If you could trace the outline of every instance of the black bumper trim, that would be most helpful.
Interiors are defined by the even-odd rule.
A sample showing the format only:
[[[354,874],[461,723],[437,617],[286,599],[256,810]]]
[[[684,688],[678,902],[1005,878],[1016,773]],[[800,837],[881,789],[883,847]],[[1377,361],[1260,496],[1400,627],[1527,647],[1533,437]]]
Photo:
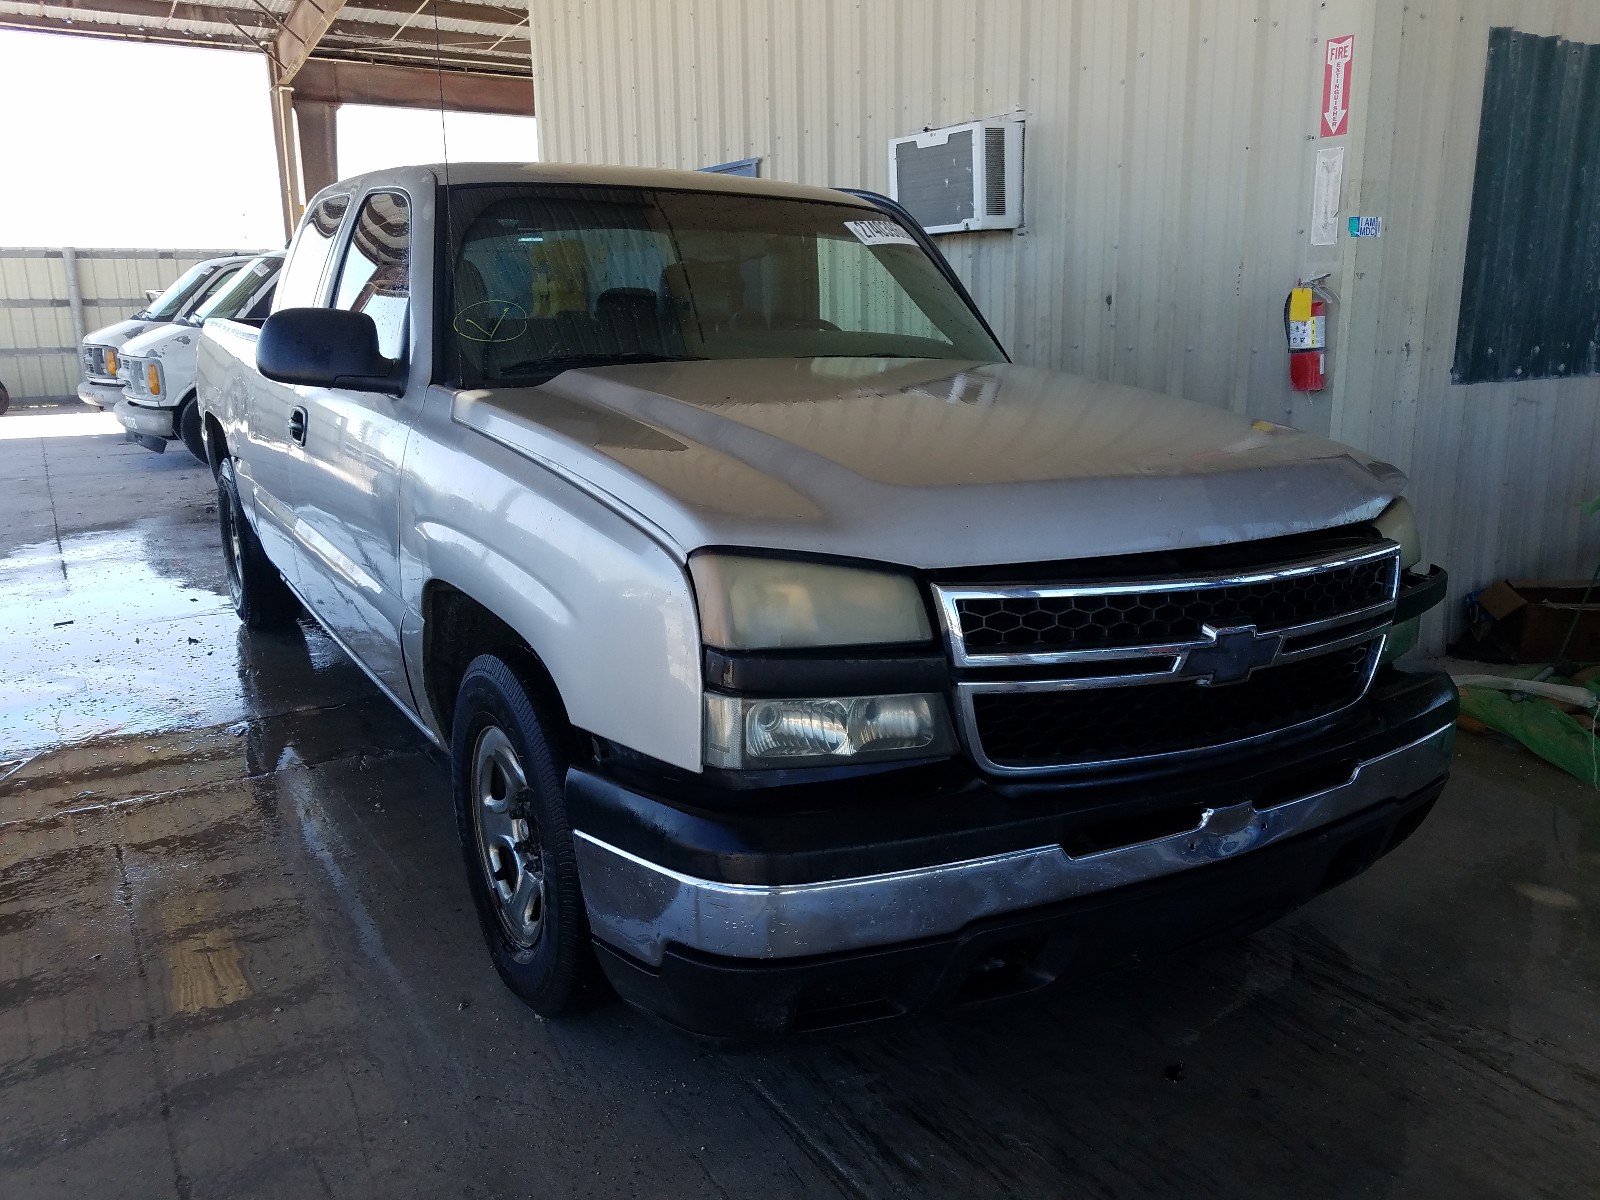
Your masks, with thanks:
[[[1060,981],[1085,978],[1258,929],[1330,888],[1359,874],[1410,836],[1430,812],[1447,780],[1442,778],[1408,797],[1387,801],[1318,831],[1223,862],[1062,903],[977,922],[951,937],[832,956],[758,963],[671,949],[655,971],[600,942],[594,943],[607,976],[623,998],[691,1034],[736,1042],[853,1029],[946,1006],[994,1000],[1033,992]]]
[[[1232,754],[1195,755],[1155,767],[1062,778],[997,781],[963,768],[918,768],[825,785],[773,790],[770,809],[762,811],[760,792],[741,794],[742,809],[728,812],[723,790],[703,785],[698,793],[678,782],[667,796],[586,769],[572,769],[566,785],[572,827],[662,867],[701,879],[742,884],[796,884],[905,870],[1053,844],[1072,845],[1101,836],[1110,825],[1146,822],[1156,825],[1179,810],[1232,805],[1310,793],[1360,762],[1397,749],[1452,723],[1458,710],[1455,689],[1444,674],[1385,671],[1361,705],[1331,724]]]

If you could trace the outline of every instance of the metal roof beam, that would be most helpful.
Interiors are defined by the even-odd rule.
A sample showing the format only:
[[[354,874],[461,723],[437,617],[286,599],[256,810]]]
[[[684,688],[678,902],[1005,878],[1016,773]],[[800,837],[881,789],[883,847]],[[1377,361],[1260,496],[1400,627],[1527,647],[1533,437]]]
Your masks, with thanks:
[[[487,74],[340,61],[317,58],[304,64],[295,78],[294,91],[296,98],[333,104],[343,103],[526,116],[534,115],[534,97],[531,73]]]
[[[65,34],[103,39],[193,46],[197,45],[256,50],[260,49],[238,30],[220,28],[213,37],[191,30],[177,31],[154,25],[144,27],[110,22],[69,19],[0,12],[0,28],[12,28],[27,31]]]
[[[277,66],[277,86],[290,86],[296,74],[310,58],[318,43],[338,18],[347,0],[295,0],[294,5],[284,17],[279,31],[274,39],[274,56]]]
[[[423,0],[351,0],[349,7],[353,10],[402,14],[409,17],[415,14],[417,21],[430,23],[435,19],[508,26],[525,25],[529,19],[527,6],[500,6],[465,3],[460,0],[434,0],[419,9]]]

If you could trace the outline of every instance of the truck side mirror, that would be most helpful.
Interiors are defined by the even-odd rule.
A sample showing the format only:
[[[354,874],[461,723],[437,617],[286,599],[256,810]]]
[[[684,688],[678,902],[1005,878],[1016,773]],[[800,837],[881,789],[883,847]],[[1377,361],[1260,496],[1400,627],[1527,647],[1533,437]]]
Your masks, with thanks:
[[[152,288],[145,290],[144,294],[147,302],[153,302],[158,299],[161,294],[160,290]]]
[[[405,380],[396,363],[381,356],[375,322],[368,314],[328,308],[291,308],[274,313],[263,323],[256,350],[257,369],[264,377],[281,383],[380,392],[398,396],[405,389]]]

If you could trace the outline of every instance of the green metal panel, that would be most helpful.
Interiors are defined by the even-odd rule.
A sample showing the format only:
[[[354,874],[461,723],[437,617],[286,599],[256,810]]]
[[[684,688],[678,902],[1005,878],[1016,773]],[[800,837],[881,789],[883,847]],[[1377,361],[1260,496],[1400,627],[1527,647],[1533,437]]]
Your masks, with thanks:
[[[1490,34],[1477,159],[1452,380],[1457,383],[1497,382],[1600,374],[1600,46],[1495,27]]]

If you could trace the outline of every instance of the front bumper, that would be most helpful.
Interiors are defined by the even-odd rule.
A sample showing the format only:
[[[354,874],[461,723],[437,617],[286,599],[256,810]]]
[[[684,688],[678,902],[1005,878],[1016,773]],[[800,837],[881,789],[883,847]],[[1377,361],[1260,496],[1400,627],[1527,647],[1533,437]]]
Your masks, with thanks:
[[[123,398],[122,383],[115,381],[84,380],[78,385],[77,395],[81,401],[100,409],[114,408]]]
[[[158,408],[141,405],[124,398],[115,405],[115,416],[128,432],[136,435],[169,439],[175,436],[173,424],[173,410],[169,408]]]
[[[1443,676],[1392,673],[1353,717],[1319,736],[1201,769],[1131,779],[1019,785],[978,783],[948,794],[898,797],[873,807],[759,817],[718,814],[660,800],[578,770],[567,784],[578,865],[591,925],[606,973],[623,996],[690,1030],[714,1036],[757,1037],[904,1014],[937,1000],[961,998],[978,948],[1024,934],[1039,943],[1010,974],[1027,987],[1097,967],[1070,946],[1087,938],[1135,958],[1252,920],[1262,923],[1361,870],[1411,833],[1444,784],[1453,740],[1454,691]],[[1089,927],[1133,897],[1172,896],[1170,909],[1119,940]],[[993,977],[977,991],[996,995]]]

